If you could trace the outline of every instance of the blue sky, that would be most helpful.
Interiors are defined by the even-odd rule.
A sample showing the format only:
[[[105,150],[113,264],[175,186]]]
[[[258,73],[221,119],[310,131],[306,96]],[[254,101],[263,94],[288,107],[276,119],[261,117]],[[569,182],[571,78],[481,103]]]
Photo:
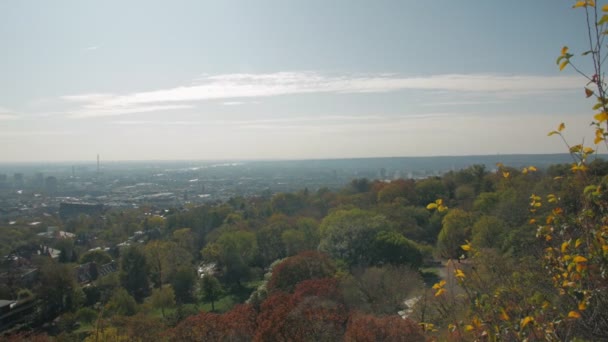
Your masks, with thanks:
[[[560,73],[554,62],[564,44],[574,52],[585,51],[584,12],[572,9],[572,0],[503,1],[443,0],[429,1],[292,0],[261,1],[161,1],[23,0],[0,2],[0,41],[3,45],[0,68],[0,161],[94,160],[98,152],[105,160],[244,159],[281,159],[565,152],[560,140],[545,135],[563,121],[567,125],[566,137],[575,144],[588,136],[592,102],[583,98],[584,79],[568,69]]]

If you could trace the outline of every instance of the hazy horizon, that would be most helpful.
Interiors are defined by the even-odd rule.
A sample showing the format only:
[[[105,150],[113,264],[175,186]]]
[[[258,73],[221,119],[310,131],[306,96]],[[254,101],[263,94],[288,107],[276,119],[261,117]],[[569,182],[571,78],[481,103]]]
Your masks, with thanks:
[[[218,2],[186,0],[176,2],[132,1],[67,1],[42,2],[26,1],[0,3],[0,38],[5,44],[0,71],[0,145],[0,162],[90,161],[100,154],[104,160],[287,160],[516,154],[540,154],[568,152],[559,139],[546,134],[561,122],[566,124],[565,136],[570,142],[592,141],[590,102],[584,98],[585,79],[568,69],[560,73],[554,62],[564,44],[575,54],[582,52],[585,32],[569,6],[555,6],[552,0],[529,2],[525,7],[507,2],[462,3],[446,0],[431,2],[399,1],[321,1],[291,2],[266,0],[257,2],[225,1]]]

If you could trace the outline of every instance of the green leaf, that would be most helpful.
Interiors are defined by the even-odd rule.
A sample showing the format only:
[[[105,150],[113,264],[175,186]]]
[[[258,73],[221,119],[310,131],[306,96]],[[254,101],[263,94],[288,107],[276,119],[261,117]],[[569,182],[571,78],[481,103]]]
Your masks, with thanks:
[[[598,25],[602,25],[607,22],[608,22],[608,15],[603,15],[599,22],[598,21]]]
[[[597,104],[593,106],[593,110],[597,110],[601,108],[603,104],[601,103],[597,103]]]
[[[583,56],[589,55],[587,54],[594,52],[591,50],[585,52],[583,52],[582,55]]]

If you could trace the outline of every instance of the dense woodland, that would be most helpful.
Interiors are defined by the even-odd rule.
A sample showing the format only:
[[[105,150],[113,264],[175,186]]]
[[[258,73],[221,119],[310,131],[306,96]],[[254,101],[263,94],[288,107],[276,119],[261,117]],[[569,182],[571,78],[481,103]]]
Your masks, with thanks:
[[[36,286],[29,290],[2,285],[3,298],[23,297],[40,303],[33,326],[21,326],[15,338],[55,338],[59,340],[206,340],[392,340],[421,341],[431,338],[459,338],[491,324],[493,318],[512,318],[511,333],[532,332],[532,324],[523,327],[520,321],[539,307],[548,309],[542,315],[561,315],[569,302],[551,282],[551,271],[547,269],[546,248],[554,242],[544,238],[535,221],[553,210],[548,206],[532,204],[537,197],[557,200],[565,214],[580,212],[586,203],[580,199],[587,183],[608,175],[608,162],[597,160],[591,163],[584,177],[571,171],[571,165],[556,165],[546,170],[516,170],[500,165],[493,172],[479,165],[430,179],[389,181],[356,179],[340,191],[319,190],[281,193],[266,197],[234,198],[225,203],[169,210],[162,215],[150,215],[150,208],[111,211],[101,218],[82,217],[65,223],[65,229],[76,234],[77,238],[57,240],[54,246],[62,252],[57,262],[43,256],[34,260],[42,270]],[[597,331],[588,330],[584,318],[556,326],[556,336],[579,336],[593,339],[606,331],[606,309],[596,302],[591,320]],[[118,271],[79,285],[74,274],[74,265],[88,263],[103,264],[117,260]],[[2,249],[7,250],[36,240],[35,235],[28,236],[24,227],[13,227],[3,236]],[[96,246],[116,244],[140,229],[144,233],[142,242],[106,251],[88,251]],[[59,317],[42,328],[37,323]],[[196,273],[199,265],[203,267],[202,278]],[[477,327],[466,320],[479,321]],[[408,308],[404,301],[414,299]]]

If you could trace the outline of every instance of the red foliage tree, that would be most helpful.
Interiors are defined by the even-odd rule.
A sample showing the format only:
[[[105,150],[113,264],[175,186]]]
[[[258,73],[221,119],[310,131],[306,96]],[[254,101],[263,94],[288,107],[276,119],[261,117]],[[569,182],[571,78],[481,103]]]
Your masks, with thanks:
[[[349,341],[366,342],[385,341],[422,342],[426,340],[423,332],[417,324],[409,319],[403,319],[398,316],[391,316],[377,317],[369,315],[364,315],[354,314],[349,321],[344,337],[344,341],[351,342]]]
[[[314,251],[304,251],[292,257],[290,257],[274,267],[271,278],[268,284],[269,291],[281,291],[290,292],[295,288],[298,283],[308,279],[316,279],[332,277],[336,270],[334,263],[327,255]]]
[[[256,324],[256,312],[248,305],[238,305],[230,311],[224,314],[216,314],[204,312],[186,319],[177,326],[166,333],[166,337],[171,341],[250,341],[255,332]]]
[[[338,340],[342,338],[348,317],[348,311],[341,299],[336,279],[322,279],[306,280],[297,285],[292,295],[281,292],[274,293],[262,303],[258,317],[258,328],[254,340],[259,341],[305,341]]]

